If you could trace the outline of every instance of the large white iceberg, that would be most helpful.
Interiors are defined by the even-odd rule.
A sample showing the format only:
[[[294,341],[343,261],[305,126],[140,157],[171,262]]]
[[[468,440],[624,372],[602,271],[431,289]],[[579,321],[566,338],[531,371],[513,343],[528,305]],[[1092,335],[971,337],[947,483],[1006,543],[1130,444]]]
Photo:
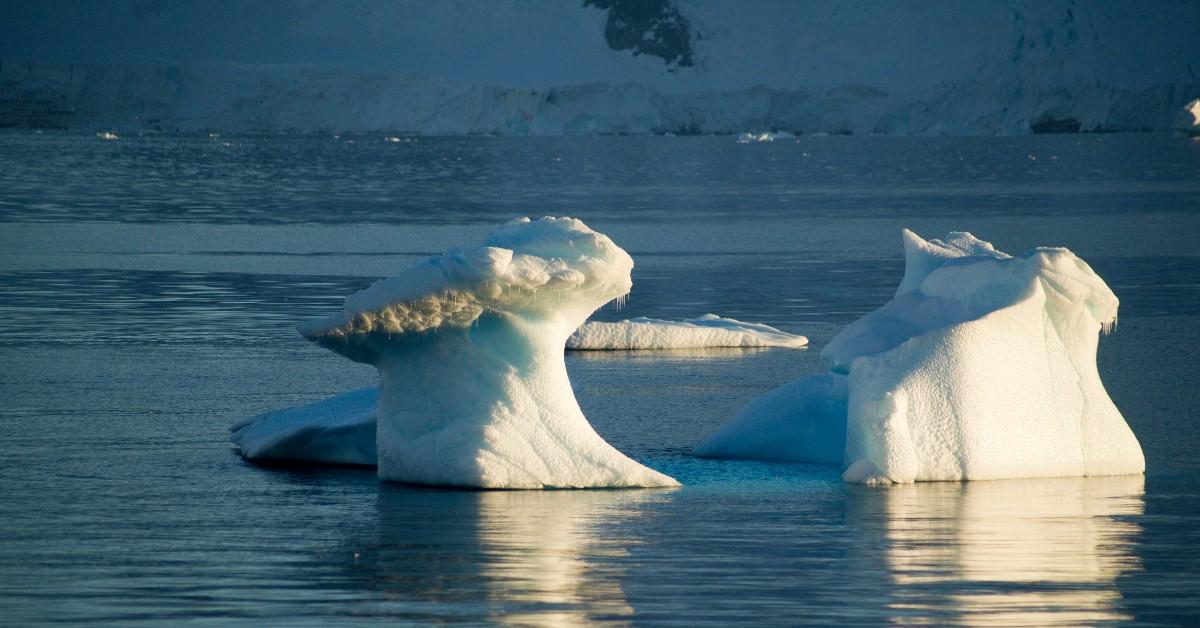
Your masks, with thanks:
[[[1116,323],[1118,299],[1089,266],[1065,248],[1038,248],[1014,258],[967,233],[951,233],[944,241],[926,240],[905,230],[906,273],[892,301],[847,327],[826,346],[821,355],[833,363],[833,372],[788,385],[752,403],[742,413],[695,448],[698,455],[821,462],[834,458],[835,434],[844,426],[844,480],[871,483],[1131,474],[1144,472],[1144,458],[1138,441],[1106,393],[1095,366],[1098,336]]]
[[[566,372],[563,354],[565,340],[597,307],[630,291],[633,260],[607,237],[570,218],[545,218],[532,222],[525,218],[495,230],[482,245],[429,258],[394,278],[383,280],[347,298],[343,313],[300,326],[302,335],[351,359],[376,366],[379,371],[376,440],[378,472],[381,479],[428,484],[499,488],[675,486],[678,482],[623,455],[596,434],[578,407]],[[338,426],[362,439],[362,426],[370,423],[365,391],[327,401],[356,416]],[[318,428],[337,421],[314,405],[288,411],[292,417],[318,438],[331,433]],[[234,433],[251,435],[258,421]],[[242,440],[257,443],[267,441],[260,435]]]
[[[707,314],[697,318],[680,321],[673,321],[642,317],[616,322],[586,322],[567,339],[566,348],[574,350],[688,349],[714,347],[803,347],[809,342],[806,337],[788,333],[764,324],[748,323],[711,314]]]

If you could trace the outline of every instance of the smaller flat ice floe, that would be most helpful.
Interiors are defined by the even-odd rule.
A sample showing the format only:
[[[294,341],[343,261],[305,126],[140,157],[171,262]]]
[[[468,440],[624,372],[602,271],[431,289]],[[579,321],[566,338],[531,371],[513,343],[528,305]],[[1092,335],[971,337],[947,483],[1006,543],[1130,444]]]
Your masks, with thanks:
[[[99,138],[103,140],[110,141],[118,140],[119,136],[115,133],[107,131],[96,132],[96,135]]]
[[[375,460],[380,478],[402,482],[492,488],[660,487],[677,485],[676,480],[633,461],[604,441],[585,419],[572,392],[563,357],[566,338],[599,306],[630,291],[633,259],[606,236],[569,217],[515,221],[494,231],[481,245],[428,258],[394,278],[383,280],[347,298],[343,312],[300,326],[303,336],[348,358],[376,366],[380,375],[377,402],[370,401],[370,391],[359,391],[303,407],[263,415],[239,427],[232,438],[246,456],[348,462],[368,461],[368,426],[375,424]]]
[[[1200,97],[1191,101],[1180,110],[1175,119],[1172,126],[1174,130],[1185,134],[1194,135],[1200,135]]]
[[[568,338],[566,346],[568,350],[652,350],[733,347],[784,347],[797,348],[806,346],[809,342],[805,336],[788,333],[764,324],[748,323],[710,313],[697,318],[680,321],[674,321],[640,317],[618,322],[586,322]]]
[[[843,463],[845,481],[876,484],[1039,477],[1137,474],[1144,472],[1144,457],[1138,441],[1106,393],[1095,365],[1099,334],[1115,326],[1119,300],[1089,266],[1065,248],[1037,248],[1014,258],[967,233],[953,232],[944,240],[925,240],[906,230],[904,234],[906,272],[893,300],[844,329],[821,351],[834,370],[792,382],[751,402],[739,415],[700,443],[695,450],[698,456]]]

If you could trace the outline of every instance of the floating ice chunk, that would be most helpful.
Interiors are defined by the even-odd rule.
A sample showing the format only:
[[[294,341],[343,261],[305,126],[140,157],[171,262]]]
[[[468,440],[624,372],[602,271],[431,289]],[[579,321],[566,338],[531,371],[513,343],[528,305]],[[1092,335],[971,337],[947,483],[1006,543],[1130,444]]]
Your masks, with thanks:
[[[109,141],[118,140],[119,136],[113,132],[105,131],[97,132],[96,135],[100,139]]]
[[[231,439],[245,458],[260,460],[297,461],[368,465],[376,465],[376,409],[377,391],[374,387],[356,390],[303,406],[278,410],[259,415],[233,427]]]
[[[765,132],[757,133],[743,132],[738,135],[735,142],[741,144],[746,144],[758,142],[772,142],[778,139],[791,139],[795,137],[791,134],[786,132]]]
[[[672,321],[642,317],[616,322],[586,322],[568,338],[566,346],[571,350],[609,350],[676,349],[717,347],[805,347],[808,342],[806,337],[785,332],[764,324],[747,323],[711,314],[707,314],[698,318],[681,321]]]
[[[347,299],[343,313],[301,326],[303,336],[354,360],[375,365],[380,373],[377,436],[379,475],[382,479],[417,483],[498,488],[671,486],[677,482],[624,456],[596,434],[578,407],[566,372],[563,354],[566,338],[599,306],[630,291],[633,260],[607,237],[570,218],[544,218],[534,222],[524,219],[496,229],[481,246],[431,257],[394,278],[382,280]]]
[[[802,378],[783,385],[754,399],[731,420],[695,447],[694,454],[700,457],[792,461],[839,464],[843,461],[845,450],[847,386],[844,374],[827,373]]]
[[[1180,110],[1175,119],[1172,126],[1173,129],[1187,134],[1200,135],[1200,97],[1191,101]]]
[[[1031,477],[1129,474],[1144,472],[1144,458],[1138,441],[1108,396],[1095,367],[1099,333],[1115,325],[1119,300],[1086,263],[1064,248],[1039,248],[1013,258],[966,233],[952,233],[943,241],[927,241],[905,231],[906,276],[893,300],[844,329],[821,352],[846,379],[845,481],[879,483]],[[794,389],[795,416],[787,423],[768,401],[752,403],[737,419],[705,441],[697,451],[713,455],[779,459],[781,451],[799,452],[787,459],[819,462],[820,445],[782,447],[763,434],[773,432],[783,438],[803,431],[806,424],[827,426],[835,416],[806,409],[830,407],[843,399],[841,391],[810,385]],[[754,434],[758,445],[724,442]],[[787,399],[778,389],[767,398]]]

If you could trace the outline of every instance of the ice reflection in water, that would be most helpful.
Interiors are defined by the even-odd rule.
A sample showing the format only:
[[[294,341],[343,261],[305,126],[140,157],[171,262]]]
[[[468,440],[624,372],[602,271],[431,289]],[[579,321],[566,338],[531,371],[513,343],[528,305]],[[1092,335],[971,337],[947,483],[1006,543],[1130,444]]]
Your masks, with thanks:
[[[1143,514],[1143,476],[916,484],[888,488],[882,500],[870,489],[854,489],[849,496],[851,515],[880,535],[886,548],[886,562],[897,591],[889,607],[897,613],[898,621],[947,621],[946,610],[951,608],[953,622],[971,625],[1076,625],[1129,620],[1114,581],[1123,574],[1142,569],[1133,551],[1142,527],[1130,518]]]
[[[512,624],[564,626],[589,624],[597,620],[630,618],[633,612],[618,581],[622,573],[619,559],[639,540],[612,533],[618,524],[636,519],[645,506],[667,499],[672,490],[604,491],[442,491],[381,484],[377,503],[379,519],[374,538],[360,546],[356,570],[391,599],[391,605],[378,611],[394,619],[399,611],[411,619],[470,621],[486,620]]]

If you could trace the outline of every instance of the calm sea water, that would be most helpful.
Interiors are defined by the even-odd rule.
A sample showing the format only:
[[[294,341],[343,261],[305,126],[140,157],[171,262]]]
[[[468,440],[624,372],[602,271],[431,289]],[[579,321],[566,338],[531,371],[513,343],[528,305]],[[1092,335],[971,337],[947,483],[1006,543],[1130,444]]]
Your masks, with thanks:
[[[0,623],[23,625],[64,622],[305,624],[458,622],[568,625],[599,622],[678,624],[1193,624],[1200,620],[1200,377],[1195,366],[1200,335],[1200,141],[1153,135],[986,138],[813,138],[738,146],[732,138],[424,139],[388,142],[381,137],[124,137],[112,142],[81,134],[6,133],[0,144]],[[603,309],[598,318],[687,317],[712,312],[809,335],[809,350],[569,354],[567,362],[581,406],[601,434],[624,452],[683,481],[678,490],[503,492],[447,491],[378,483],[372,471],[353,468],[263,468],[244,463],[227,445],[227,426],[247,416],[369,384],[375,373],[301,341],[293,324],[337,309],[345,295],[430,253],[481,238],[490,227],[518,215],[578,215],[633,253],[635,288],[624,310]],[[1013,253],[1038,244],[1067,245],[1091,263],[1122,299],[1120,327],[1101,342],[1101,376],[1145,448],[1149,471],[1144,477],[1008,481],[873,488],[844,485],[834,467],[693,459],[691,447],[758,393],[821,368],[818,352],[838,328],[889,299],[902,271],[899,229],[906,225],[927,236],[967,229]]]

